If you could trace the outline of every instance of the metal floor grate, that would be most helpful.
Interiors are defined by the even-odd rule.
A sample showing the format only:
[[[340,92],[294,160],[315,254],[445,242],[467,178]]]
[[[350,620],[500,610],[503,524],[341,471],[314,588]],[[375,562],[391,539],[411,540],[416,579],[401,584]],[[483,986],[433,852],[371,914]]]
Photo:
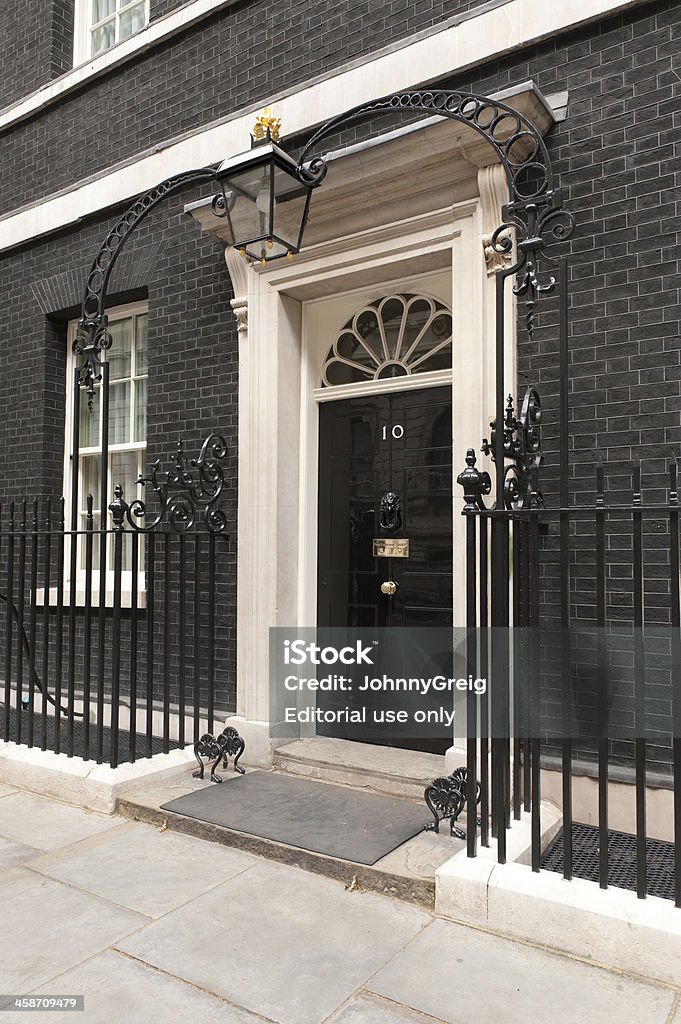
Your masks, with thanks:
[[[74,723],[74,757],[83,758],[85,753],[85,732],[82,720],[76,719]],[[130,735],[128,730],[119,729],[118,763],[123,764],[129,760],[130,750]],[[53,751],[55,747],[55,718],[49,714],[47,718],[47,735],[46,748]],[[88,748],[90,760],[96,760],[97,742],[97,730],[94,724],[90,723]],[[41,749],[42,717],[35,714],[33,728],[33,748]],[[106,726],[103,730],[103,763],[109,763],[111,750],[111,729]],[[146,735],[138,733],[136,739],[136,759],[141,760],[147,756],[147,740]],[[17,711],[13,707],[10,711],[10,726],[7,740],[17,742]],[[60,748],[62,753],[67,752],[68,734],[66,719],[60,721]],[[28,712],[22,712],[21,725],[21,743],[27,746],[28,730]],[[158,737],[151,737],[151,755],[163,753],[163,739]],[[0,728],[4,728],[4,717],[5,705],[0,703]],[[170,739],[169,749],[176,749],[179,745],[177,741]]]
[[[675,896],[674,857],[674,844],[654,839],[646,839],[647,891],[649,895],[673,900]],[[608,834],[609,870],[609,885],[636,891],[636,836],[611,830]],[[580,823],[573,823],[572,832],[573,854],[573,876],[595,882],[599,881],[599,831],[597,827]],[[541,863],[541,868],[562,873],[564,864],[563,836],[562,832],[545,853]]]

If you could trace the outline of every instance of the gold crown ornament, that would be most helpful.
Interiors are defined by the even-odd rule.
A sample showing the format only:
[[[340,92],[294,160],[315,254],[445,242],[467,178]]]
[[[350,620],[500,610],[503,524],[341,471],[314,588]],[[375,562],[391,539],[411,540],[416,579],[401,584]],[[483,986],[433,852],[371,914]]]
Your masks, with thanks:
[[[268,138],[277,144],[281,139],[281,119],[274,116],[269,108],[266,108],[260,116],[256,120],[252,134],[254,141],[262,141]]]

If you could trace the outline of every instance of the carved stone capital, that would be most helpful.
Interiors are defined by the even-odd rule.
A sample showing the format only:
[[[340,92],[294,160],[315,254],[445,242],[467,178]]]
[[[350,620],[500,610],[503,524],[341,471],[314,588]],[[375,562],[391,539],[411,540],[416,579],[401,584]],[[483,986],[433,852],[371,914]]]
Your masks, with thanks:
[[[233,298],[230,302],[237,324],[237,330],[240,335],[248,333],[248,299],[244,297],[240,298]]]
[[[242,256],[231,246],[225,249],[225,259],[228,273],[232,282],[234,297],[230,303],[236,320],[238,332],[241,338],[248,334],[248,278],[249,268]]]
[[[513,254],[498,252],[492,245],[492,236],[503,220],[502,213],[502,207],[508,200],[508,188],[505,173],[501,164],[493,164],[479,169],[478,174],[478,182],[481,204],[483,230],[481,239],[485,258],[488,276],[493,276],[497,271],[505,268],[511,264]]]

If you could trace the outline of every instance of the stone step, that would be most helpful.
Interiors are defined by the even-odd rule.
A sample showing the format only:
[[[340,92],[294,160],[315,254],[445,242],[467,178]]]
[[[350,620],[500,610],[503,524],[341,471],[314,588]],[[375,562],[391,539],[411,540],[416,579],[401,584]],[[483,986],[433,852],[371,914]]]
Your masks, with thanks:
[[[435,898],[435,873],[438,867],[464,847],[463,843],[450,837],[447,822],[443,824],[441,833],[423,832],[388,854],[372,867],[287,845],[274,840],[245,833],[164,810],[160,805],[210,783],[196,781],[188,774],[158,783],[146,789],[119,798],[116,805],[116,813],[128,819],[183,833],[205,840],[240,849],[260,856],[332,878],[353,889],[357,888],[400,899],[433,910]],[[424,824],[428,819],[428,813],[424,803]]]
[[[277,747],[274,753],[274,766],[279,771],[385,795],[394,796],[422,802],[425,787],[435,778],[445,774],[445,756],[416,751],[368,744],[329,737],[318,736],[299,740]]]

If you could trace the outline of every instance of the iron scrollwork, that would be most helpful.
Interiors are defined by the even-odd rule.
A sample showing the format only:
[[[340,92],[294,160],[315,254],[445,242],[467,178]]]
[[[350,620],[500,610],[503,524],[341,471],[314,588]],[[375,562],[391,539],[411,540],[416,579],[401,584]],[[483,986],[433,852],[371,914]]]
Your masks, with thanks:
[[[542,412],[540,396],[535,388],[528,388],[523,399],[519,418],[515,414],[515,408],[512,396],[508,395],[503,427],[503,449],[505,459],[510,459],[509,464],[504,466],[504,502],[507,509],[543,508],[543,497],[537,483],[538,471],[543,461],[541,428]],[[490,423],[490,440],[483,439],[482,451],[495,461],[496,435],[497,429],[496,420]]]
[[[496,254],[510,255],[513,245],[514,232],[517,257],[516,263],[505,273],[518,275],[513,289],[514,295],[525,297],[525,326],[532,340],[538,302],[541,295],[553,293],[556,286],[556,279],[552,274],[542,275],[540,268],[542,257],[549,258],[546,252],[547,244],[552,238],[557,241],[569,240],[575,225],[573,215],[562,207],[560,190],[547,194],[541,202],[516,201],[505,205],[502,210],[503,223],[492,234],[491,247]]]
[[[212,734],[204,734],[194,745],[194,754],[200,769],[193,773],[193,778],[203,779],[205,766],[202,758],[205,758],[211,762],[211,770],[210,781],[214,783],[221,783],[223,780],[221,776],[217,775],[216,770],[221,760],[223,769],[227,770],[229,757],[233,758],[233,771],[239,774],[245,774],[245,770],[238,762],[245,749],[245,742],[235,727],[227,726],[221,734],[217,737]]]
[[[153,463],[150,477],[140,476],[135,483],[144,487],[150,483],[160,506],[155,518],[148,522],[146,504],[141,498],[129,503],[124,499],[122,486],[118,483],[114,490],[115,498],[109,506],[112,516],[114,531],[122,530],[125,522],[138,533],[150,533],[165,520],[175,532],[184,533],[192,529],[199,517],[211,534],[223,534],[228,526],[224,511],[215,507],[224,488],[224,472],[222,464],[227,456],[227,445],[223,436],[213,433],[207,437],[197,458],[191,460],[185,455],[182,442],[178,441],[174,465],[170,471],[160,471],[160,459]]]
[[[451,775],[436,778],[424,791],[424,799],[434,818],[434,822],[427,825],[426,830],[438,833],[440,822],[446,819],[450,819],[450,836],[462,840],[466,839],[466,833],[455,824],[467,804],[468,770],[462,767],[455,770]],[[480,783],[476,783],[476,805],[480,803],[481,797]]]
[[[216,170],[209,167],[182,172],[165,179],[137,199],[116,222],[104,239],[93,261],[87,278],[77,335],[73,345],[73,351],[79,363],[79,385],[85,387],[91,413],[94,405],[95,385],[102,380],[102,353],[111,348],[111,337],[108,330],[105,306],[108,284],[115,264],[128,238],[151,211],[167,197],[188,184],[216,180]]]
[[[463,124],[467,124],[487,141],[496,152],[507,178],[510,200],[502,209],[502,224],[492,234],[490,245],[492,252],[507,257],[511,255],[515,244],[515,264],[499,272],[506,276],[516,273],[515,295],[525,297],[525,316],[527,329],[531,336],[535,326],[537,302],[542,294],[553,292],[557,283],[552,274],[544,275],[540,268],[541,261],[548,258],[546,247],[551,238],[561,241],[570,237],[574,227],[574,218],[563,208],[561,191],[554,187],[554,176],[548,152],[541,133],[527,117],[500,101],[489,97],[463,92],[433,89],[394,93],[350,109],[323,125],[312,137],[302,153],[298,171],[302,179],[307,173],[311,185],[319,184],[327,171],[323,157],[311,155],[323,138],[350,123],[382,112],[401,111],[433,112]]]

